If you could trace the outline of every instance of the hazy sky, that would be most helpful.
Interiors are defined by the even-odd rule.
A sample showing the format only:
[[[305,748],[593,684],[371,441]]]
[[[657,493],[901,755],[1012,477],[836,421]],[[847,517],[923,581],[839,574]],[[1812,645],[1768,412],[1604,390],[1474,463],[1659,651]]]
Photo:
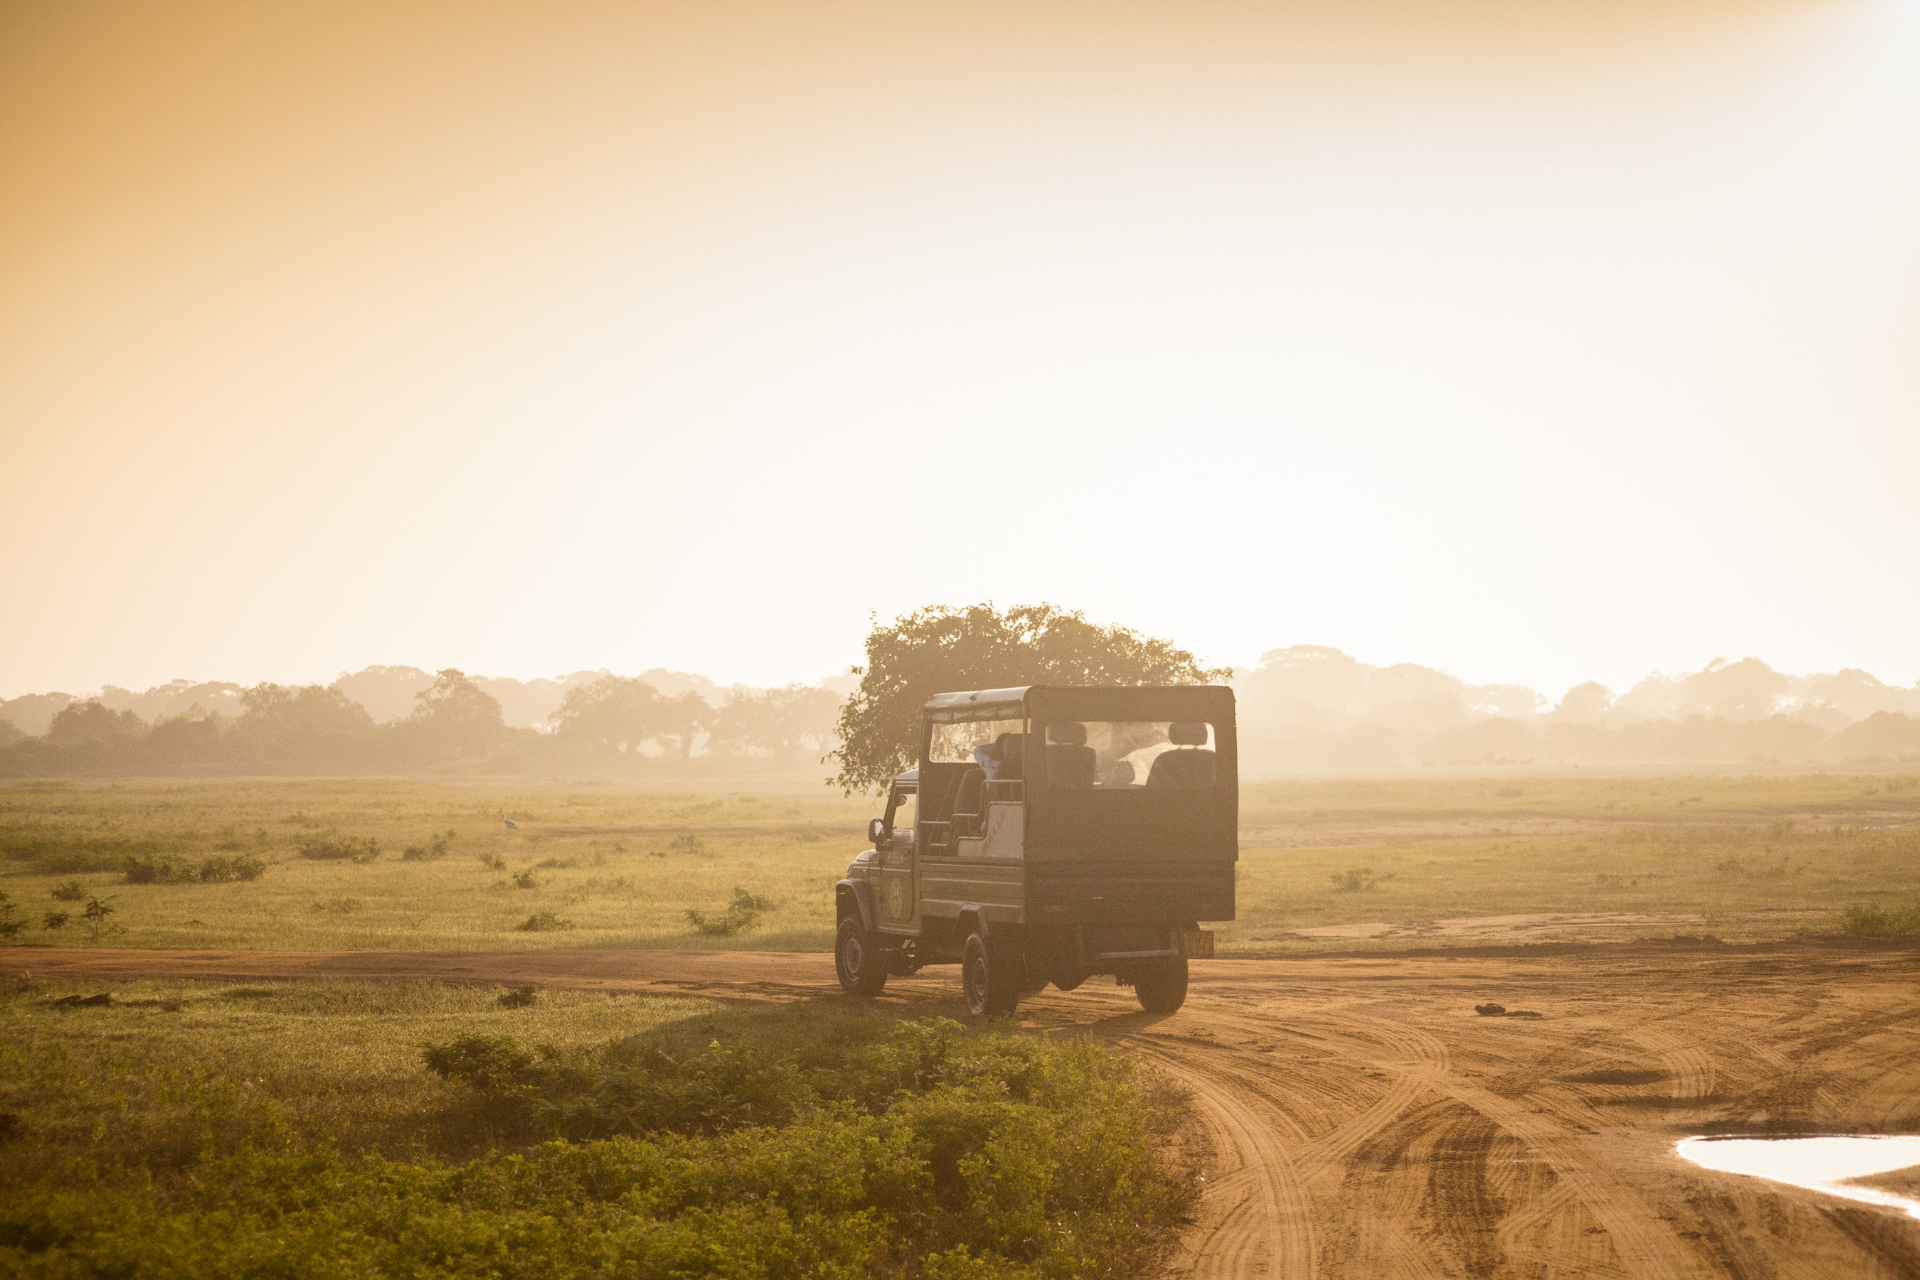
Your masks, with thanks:
[[[204,678],[306,680],[380,661],[516,676],[665,665],[753,683],[816,678],[857,659],[868,620],[931,603],[1051,601],[1174,638],[1223,663],[1301,642],[1560,691],[1752,653],[1794,672],[1861,665],[1892,682],[1920,680],[1920,6],[1903,3],[1353,0],[1318,4],[1096,3],[119,3],[5,0],[0,35],[0,694]]]

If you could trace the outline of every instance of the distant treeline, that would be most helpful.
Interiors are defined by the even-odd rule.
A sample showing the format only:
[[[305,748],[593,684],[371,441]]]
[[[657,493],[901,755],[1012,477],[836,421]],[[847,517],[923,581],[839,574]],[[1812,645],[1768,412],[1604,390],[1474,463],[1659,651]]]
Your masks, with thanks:
[[[852,678],[768,690],[724,689],[704,676],[656,669],[628,678],[595,671],[525,682],[403,667],[370,667],[322,687],[176,682],[138,694],[112,687],[85,701],[63,694],[30,695],[0,704],[0,776],[199,773],[618,772],[631,770],[813,768],[835,747],[836,716]],[[1234,670],[1243,778],[1303,771],[1502,765],[1920,763],[1920,687],[1888,686],[1862,670],[1801,676],[1778,672],[1756,658],[1712,663],[1699,672],[1649,676],[1620,695],[1594,682],[1574,686],[1555,703],[1525,685],[1475,685],[1417,663],[1375,667],[1321,645],[1268,652],[1257,668]]]
[[[1858,669],[1794,677],[1751,657],[1735,662],[1715,661],[1696,673],[1650,675],[1621,695],[1593,681],[1574,686],[1556,704],[1525,685],[1471,685],[1444,672],[1414,664],[1373,667],[1330,647],[1300,646],[1269,652],[1257,668],[1236,672],[1242,770],[1247,776],[1312,769],[1357,769],[1494,764],[1554,764],[1903,762],[1920,756],[1920,688],[1887,685]]]
[[[1920,720],[1897,712],[1880,712],[1836,732],[1782,714],[1751,722],[1694,715],[1681,720],[1644,721],[1615,726],[1555,722],[1537,728],[1511,718],[1491,717],[1439,730],[1407,730],[1360,724],[1340,731],[1261,723],[1257,715],[1242,715],[1240,748],[1243,774],[1248,776],[1322,769],[1361,770],[1415,766],[1452,767],[1492,764],[1573,764],[1596,765],[1720,763],[1778,764],[1920,762]]]
[[[337,687],[261,684],[240,692],[238,715],[194,709],[149,723],[134,711],[110,707],[99,700],[68,701],[53,715],[44,734],[0,741],[0,777],[123,774],[498,772],[570,772],[669,768],[694,756],[739,767],[813,768],[829,748],[840,696],[827,689],[799,684],[762,691],[736,689],[716,708],[696,689],[668,695],[642,679],[607,675],[567,690],[545,733],[505,723],[501,703],[458,669],[447,669],[418,693],[413,713],[377,724],[366,708]]]

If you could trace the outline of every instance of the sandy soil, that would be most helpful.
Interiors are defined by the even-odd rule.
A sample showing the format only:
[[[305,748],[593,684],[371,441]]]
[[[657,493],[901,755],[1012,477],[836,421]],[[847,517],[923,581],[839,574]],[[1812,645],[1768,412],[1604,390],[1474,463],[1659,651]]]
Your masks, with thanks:
[[[1746,947],[1614,946],[1428,954],[1321,955],[1196,963],[1189,1004],[1174,1016],[1142,1015],[1128,992],[1096,981],[1071,994],[1051,991],[1022,1003],[1022,1017],[1039,1029],[1096,1035],[1149,1059],[1193,1090],[1208,1145],[1209,1178],[1197,1218],[1168,1272],[1179,1277],[1743,1277],[1920,1276],[1920,1221],[1777,1183],[1701,1170],[1672,1154],[1677,1138],[1701,1132],[1920,1132],[1920,949],[1808,943]],[[829,957],[817,954],[624,952],[376,953],[177,952],[31,949],[0,956],[0,972],[101,980],[170,976],[243,981],[300,978],[399,978],[681,992],[746,999],[838,998]],[[910,1011],[957,1013],[957,985],[951,968],[891,983],[881,1001]],[[1540,1012],[1540,1019],[1478,1017],[1472,1006],[1489,1002]]]
[[[1281,937],[1303,939],[1410,939],[1425,938],[1484,943],[1535,941],[1556,933],[1617,928],[1697,928],[1705,924],[1703,917],[1693,914],[1611,913],[1543,913],[1451,918],[1396,923],[1370,922],[1306,928],[1287,932]]]

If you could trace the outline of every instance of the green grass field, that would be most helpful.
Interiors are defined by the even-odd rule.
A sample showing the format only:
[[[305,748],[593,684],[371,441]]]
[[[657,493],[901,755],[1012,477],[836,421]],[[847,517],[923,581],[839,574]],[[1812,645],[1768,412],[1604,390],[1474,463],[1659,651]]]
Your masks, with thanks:
[[[0,787],[0,889],[10,896],[21,945],[330,949],[738,948],[824,950],[832,946],[832,892],[878,803],[795,782],[628,784],[353,780],[18,783]],[[1223,951],[1405,944],[1412,935],[1459,941],[1441,922],[1463,918],[1600,913],[1649,918],[1618,927],[1523,925],[1524,938],[1653,936],[1709,931],[1729,941],[1836,929],[1848,907],[1902,911],[1920,900],[1920,778],[1785,775],[1760,777],[1427,778],[1272,782],[1243,788],[1238,920],[1218,926]],[[255,880],[126,883],[128,860],[190,878],[209,860],[257,859],[265,869]],[[721,916],[736,887],[767,904],[751,926],[729,936],[699,932],[686,913]],[[368,839],[379,847],[369,860],[305,858],[301,846],[343,841],[366,857]],[[1395,925],[1389,937],[1296,937],[1297,931]],[[82,910],[96,896],[113,912],[91,930]],[[78,897],[62,902],[53,891],[78,881]],[[65,926],[45,928],[47,911],[66,913]]]

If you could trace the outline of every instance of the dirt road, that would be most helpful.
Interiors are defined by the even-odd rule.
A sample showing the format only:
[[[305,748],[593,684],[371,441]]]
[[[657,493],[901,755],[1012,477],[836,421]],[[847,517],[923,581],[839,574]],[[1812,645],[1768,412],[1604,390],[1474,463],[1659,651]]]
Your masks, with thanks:
[[[1148,1057],[1192,1089],[1212,1149],[1199,1218],[1169,1270],[1178,1277],[1690,1276],[1771,1277],[1920,1276],[1920,1220],[1790,1187],[1696,1168],[1673,1155],[1674,1140],[1696,1132],[1920,1132],[1920,949],[1803,945],[1754,947],[1591,947],[1556,955],[1332,956],[1197,963],[1187,1008],[1165,1018],[1140,1014],[1128,991],[1098,984],[1024,1001],[1022,1017],[1053,1033],[1085,1031]],[[0,971],[51,977],[400,978],[682,992],[737,998],[838,998],[828,956],[737,952],[364,953],[182,952],[34,949],[6,952]],[[951,969],[893,982],[882,1001],[930,1012],[959,1008]],[[1473,1006],[1492,1001],[1540,1018],[1480,1017]]]

